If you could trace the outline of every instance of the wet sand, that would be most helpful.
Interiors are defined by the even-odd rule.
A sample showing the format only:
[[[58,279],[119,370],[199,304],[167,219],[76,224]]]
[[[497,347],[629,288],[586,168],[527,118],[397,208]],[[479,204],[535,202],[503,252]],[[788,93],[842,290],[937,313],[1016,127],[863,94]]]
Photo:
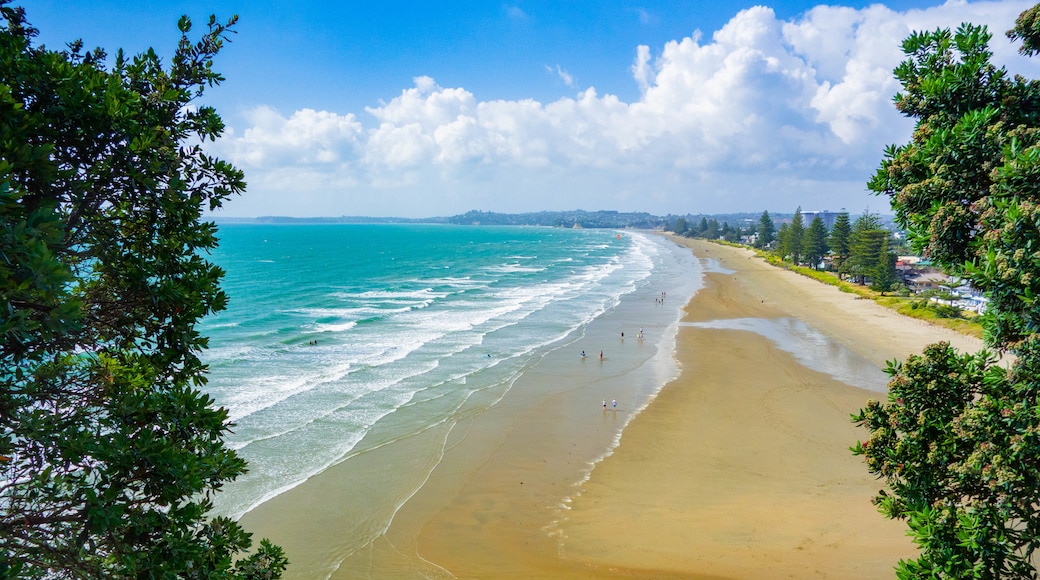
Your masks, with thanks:
[[[883,520],[869,501],[880,485],[847,450],[862,434],[848,421],[849,414],[884,393],[848,386],[753,331],[698,327],[696,323],[732,319],[798,319],[874,365],[920,351],[928,343],[948,339],[961,349],[978,350],[980,342],[900,315],[837,289],[767,265],[744,250],[677,238],[715,270],[686,309],[686,325],[679,329],[675,351],[683,370],[627,427],[615,452],[596,465],[588,480],[577,487],[590,448],[600,444],[603,434],[636,410],[622,403],[617,411],[599,411],[600,399],[627,382],[623,370],[590,387],[543,389],[539,385],[560,384],[559,364],[545,364],[524,375],[522,385],[488,411],[460,422],[448,433],[426,433],[424,441],[400,442],[426,449],[440,445],[440,463],[424,486],[404,505],[380,539],[346,561],[331,577],[583,578],[588,577],[719,578],[843,578],[890,577],[897,559],[914,553],[900,523]],[[342,499],[350,495],[349,474],[333,468],[302,487],[242,518],[248,529],[288,546],[290,558],[336,531],[336,519],[351,516]],[[305,562],[289,578],[320,577],[321,563]],[[576,412],[593,420],[571,421]]]
[[[663,385],[679,374],[674,356],[675,321],[684,303],[674,298],[661,305],[657,300],[665,288],[675,296],[696,283],[690,279],[697,260],[677,247],[682,263],[671,275],[674,286],[639,286],[617,305],[527,365],[499,400],[471,401],[441,424],[388,441],[362,441],[362,451],[245,514],[240,521],[257,538],[267,537],[285,549],[291,563],[286,579],[340,578],[503,577],[587,576],[587,565],[558,559],[559,531],[554,526],[564,512],[561,504],[574,493],[595,460],[615,444],[619,431]],[[645,329],[646,339],[639,340],[639,328]]]
[[[882,393],[851,387],[806,366],[765,338],[751,332],[685,326],[680,331],[677,349],[684,370],[625,432],[618,450],[596,468],[565,523],[564,555],[569,559],[622,568],[649,569],[736,578],[858,578],[891,577],[897,560],[915,553],[901,523],[882,519],[869,500],[881,486],[847,448],[863,435],[849,420],[849,415]],[[879,366],[891,358],[903,359],[932,341],[947,340],[972,351],[981,348],[980,342],[900,315],[798,275],[770,267],[744,250],[688,241],[701,259],[715,259],[733,274],[709,273],[707,285],[687,307],[687,322],[737,318],[796,317]]]
[[[852,387],[810,368],[753,332],[681,327],[676,351],[683,371],[627,428],[616,451],[597,466],[559,525],[559,546],[547,545],[540,537],[496,536],[514,526],[466,526],[480,515],[484,503],[475,497],[510,495],[510,479],[475,478],[466,492],[426,523],[418,544],[420,553],[461,577],[558,577],[562,576],[732,578],[844,578],[891,577],[895,562],[914,553],[902,524],[883,519],[869,501],[880,486],[848,449],[861,435],[848,416],[880,393]],[[980,342],[900,315],[798,275],[768,266],[744,250],[680,239],[691,246],[698,257],[734,273],[708,273],[706,285],[687,307],[687,322],[737,318],[798,318],[880,367],[887,360],[919,352],[926,344],[944,339],[973,350],[981,347]],[[550,516],[525,524],[534,533]]]

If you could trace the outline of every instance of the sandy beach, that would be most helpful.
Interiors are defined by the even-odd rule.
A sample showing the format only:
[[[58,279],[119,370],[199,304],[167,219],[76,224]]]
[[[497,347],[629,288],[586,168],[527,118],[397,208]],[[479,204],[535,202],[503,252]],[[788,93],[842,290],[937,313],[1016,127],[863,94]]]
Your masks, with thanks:
[[[599,411],[600,399],[618,392],[629,382],[622,365],[584,365],[573,373],[604,373],[589,385],[560,389],[569,382],[559,363],[534,367],[497,405],[442,432],[433,429],[414,440],[398,442],[388,455],[353,462],[351,469],[391,469],[398,462],[439,461],[426,483],[409,498],[377,541],[359,550],[350,548],[337,523],[352,517],[349,498],[367,493],[353,488],[350,472],[335,467],[244,516],[246,528],[285,547],[293,563],[288,578],[427,577],[491,578],[574,577],[734,578],[845,578],[890,577],[896,561],[914,552],[901,524],[884,520],[869,501],[880,485],[847,450],[861,435],[848,415],[884,393],[840,382],[808,356],[799,356],[756,331],[717,326],[720,321],[795,321],[828,338],[829,349],[852,353],[875,371],[887,360],[919,352],[927,344],[944,339],[965,350],[979,350],[981,342],[914,320],[801,276],[766,265],[746,250],[678,238],[708,267],[704,287],[687,306],[675,349],[682,371],[627,427],[614,453],[597,464],[586,481],[580,482],[591,449],[603,442],[597,435],[637,412],[621,396],[618,410]]]
[[[681,378],[665,388],[651,406],[627,429],[617,451],[597,467],[566,523],[565,557],[606,567],[698,574],[730,578],[889,578],[898,559],[914,553],[902,524],[882,519],[869,500],[881,484],[866,474],[860,459],[851,456],[846,447],[863,435],[847,418],[869,399],[885,395],[852,387],[809,369],[765,339],[750,332],[687,327],[680,330],[678,355],[684,366]],[[796,317],[876,364],[913,354],[929,343],[946,339],[962,349],[979,350],[981,342],[906,317],[790,272],[774,269],[743,250],[689,241],[701,259],[715,258],[734,274],[709,273],[707,287],[689,304],[687,322],[746,317],[763,318]]]

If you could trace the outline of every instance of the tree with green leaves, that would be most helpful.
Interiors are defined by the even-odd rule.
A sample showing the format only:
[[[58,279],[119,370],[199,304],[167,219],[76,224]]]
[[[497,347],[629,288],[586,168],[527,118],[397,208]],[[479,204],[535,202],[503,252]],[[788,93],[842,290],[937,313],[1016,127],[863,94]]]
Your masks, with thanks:
[[[701,236],[709,240],[714,240],[718,238],[720,234],[719,233],[721,229],[717,220],[713,218],[707,221],[707,228],[701,232]]]
[[[896,571],[900,578],[1037,578],[1040,574],[1034,566],[1040,535],[1040,318],[1036,300],[1040,282],[1040,262],[1035,258],[1040,234],[1040,82],[1011,76],[991,64],[987,29],[966,24],[953,33],[947,29],[912,34],[902,45],[907,58],[895,71],[904,89],[895,99],[898,109],[918,122],[909,144],[887,148],[881,167],[868,185],[874,192],[890,196],[900,225],[909,232],[911,243],[940,266],[987,292],[990,307],[983,319],[986,345],[1015,354],[1008,367],[998,365],[990,353],[960,354],[942,342],[901,363],[891,363],[888,402],[871,402],[852,418],[871,432],[869,438],[852,449],[865,458],[869,470],[888,484],[874,501],[885,516],[906,521],[920,552],[916,558],[900,562]],[[1022,13],[1009,37],[1023,39],[1022,54],[1033,55],[1040,49],[1039,5]]]
[[[728,222],[724,224],[724,233],[723,235],[725,240],[734,243],[739,242],[742,234],[742,230],[739,226],[731,227],[729,226]]]
[[[756,240],[754,246],[760,249],[768,247],[774,241],[776,232],[774,223],[769,215],[768,211],[763,211],[758,223]]]
[[[872,271],[870,276],[871,280],[870,288],[884,295],[887,292],[891,291],[896,288],[898,280],[897,272],[895,267],[897,258],[895,254],[890,251],[890,236],[886,233],[879,250],[877,262]]]
[[[814,269],[818,269],[820,264],[827,253],[827,228],[820,216],[816,216],[804,232],[802,247],[805,257],[805,261]]]
[[[849,256],[849,247],[851,231],[851,226],[848,212],[843,211],[838,214],[832,227],[828,235],[828,246],[832,256],[833,267],[839,272],[840,277],[842,273],[842,266]]]
[[[224,127],[213,108],[192,104],[205,90],[223,79],[211,66],[234,24],[209,20],[208,31],[192,43],[188,17],[178,23],[183,36],[167,66],[153,50],[129,59],[120,51],[108,69],[104,51],[84,52],[79,41],[60,52],[32,45],[37,32],[27,22],[24,11],[1,0],[0,11],[0,332],[0,578],[277,578],[287,564],[281,549],[265,541],[247,557],[251,536],[229,518],[207,518],[215,492],[246,470],[245,462],[224,444],[229,415],[201,391],[206,371],[198,355],[207,343],[195,328],[199,318],[225,307],[226,299],[218,284],[223,272],[203,257],[216,246],[215,225],[201,221],[202,213],[245,189],[241,171],[204,153],[199,143],[219,137]]]
[[[788,235],[786,256],[789,256],[791,262],[796,265],[800,264],[803,258],[804,224],[800,206],[796,210],[788,228],[787,236]]]
[[[881,228],[879,215],[865,212],[853,224],[849,237],[849,256],[843,263],[840,272],[847,275],[854,281],[861,284],[871,277],[879,262],[882,243],[888,238],[889,232]]]
[[[777,245],[776,243],[775,254],[782,260],[786,259],[786,257],[790,252],[790,225],[786,222],[782,222],[776,236]]]

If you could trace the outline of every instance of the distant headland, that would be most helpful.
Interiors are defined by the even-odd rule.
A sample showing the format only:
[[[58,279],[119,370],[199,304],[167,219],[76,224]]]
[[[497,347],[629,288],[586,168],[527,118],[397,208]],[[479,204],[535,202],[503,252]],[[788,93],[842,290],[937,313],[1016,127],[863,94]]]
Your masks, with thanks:
[[[693,214],[658,216],[643,212],[595,211],[576,210],[566,211],[544,211],[514,214],[479,211],[474,210],[465,213],[446,217],[412,218],[350,216],[328,217],[305,217],[265,216],[253,218],[213,217],[217,223],[324,224],[366,224],[391,223],[404,224],[411,223],[469,225],[514,225],[577,228],[617,228],[662,229],[675,222],[679,218],[685,218],[688,222],[703,217],[712,217],[735,224],[757,223],[760,213],[738,213],[722,215]]]

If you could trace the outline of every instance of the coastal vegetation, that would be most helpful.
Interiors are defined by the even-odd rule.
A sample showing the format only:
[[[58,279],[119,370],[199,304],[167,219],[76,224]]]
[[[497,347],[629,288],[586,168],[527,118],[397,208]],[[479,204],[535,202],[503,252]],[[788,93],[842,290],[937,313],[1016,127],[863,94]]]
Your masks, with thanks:
[[[882,306],[893,309],[906,316],[923,320],[971,336],[981,338],[983,330],[977,316],[972,313],[966,313],[957,307],[932,301],[932,297],[938,297],[935,292],[927,291],[916,294],[902,293],[886,295],[866,285],[855,283],[843,278],[838,272],[811,268],[786,262],[774,253],[761,250],[755,250],[758,256],[772,265],[789,270],[817,281],[837,288],[843,292],[857,295],[859,298],[871,300]]]
[[[242,172],[204,153],[198,143],[220,136],[223,122],[212,108],[193,104],[204,90],[224,80],[211,66],[235,24],[210,18],[207,31],[191,41],[192,21],[180,19],[181,39],[167,64],[153,51],[132,57],[85,50],[79,41],[60,52],[32,44],[36,35],[22,10],[0,0],[0,258],[0,332],[0,578],[278,578],[287,565],[281,549],[265,541],[249,555],[251,536],[230,518],[208,518],[213,493],[245,471],[247,464],[225,445],[229,414],[199,390],[207,378],[199,355],[208,342],[195,328],[201,317],[224,308],[227,299],[218,285],[223,272],[202,257],[216,246],[215,225],[201,221],[202,212],[245,190]]]
[[[895,97],[898,109],[917,122],[908,144],[889,147],[869,189],[890,197],[899,223],[909,232],[911,245],[950,272],[986,292],[990,302],[982,321],[987,347],[1014,355],[1008,364],[998,364],[995,352],[961,353],[942,342],[903,362],[891,361],[888,401],[871,401],[852,418],[869,431],[869,438],[853,446],[853,453],[863,456],[870,472],[887,482],[874,501],[886,517],[905,521],[920,554],[897,565],[900,578],[1038,578],[1034,554],[1040,543],[1040,339],[1040,313],[1036,300],[1040,282],[1040,178],[1040,82],[1011,75],[990,63],[989,34],[985,27],[965,24],[952,33],[949,29],[913,33],[902,45],[907,59],[894,70],[904,90]],[[1039,4],[1021,14],[1008,36],[1022,41],[1020,52],[1031,57],[1040,51],[1040,8]]]
[[[762,212],[756,232],[756,235],[753,244],[755,248],[760,249],[767,247],[772,243],[775,237],[775,224],[767,210]]]

